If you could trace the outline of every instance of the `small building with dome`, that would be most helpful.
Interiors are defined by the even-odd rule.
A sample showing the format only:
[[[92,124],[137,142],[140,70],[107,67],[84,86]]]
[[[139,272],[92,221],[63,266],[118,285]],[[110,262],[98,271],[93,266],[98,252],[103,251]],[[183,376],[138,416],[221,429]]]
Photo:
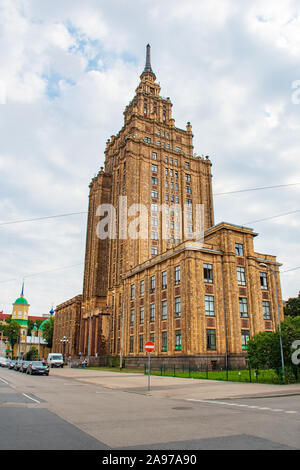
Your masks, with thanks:
[[[50,311],[48,318],[40,317],[33,317],[29,316],[29,309],[30,305],[24,295],[24,281],[22,287],[21,294],[13,304],[11,319],[11,321],[16,321],[20,326],[20,338],[18,343],[14,345],[14,349],[11,353],[12,357],[18,357],[22,358],[33,346],[38,350],[38,358],[46,357],[50,351],[50,349],[47,345],[47,341],[43,337],[43,330],[46,323],[54,313],[53,306]],[[31,334],[28,336],[29,320],[34,320],[36,319],[43,319],[43,320],[39,327],[34,322],[34,326],[31,330]]]

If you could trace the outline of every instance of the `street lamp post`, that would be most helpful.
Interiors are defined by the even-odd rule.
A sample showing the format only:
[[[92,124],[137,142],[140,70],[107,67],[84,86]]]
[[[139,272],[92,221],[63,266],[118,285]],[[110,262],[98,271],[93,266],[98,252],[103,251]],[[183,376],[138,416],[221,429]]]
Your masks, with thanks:
[[[59,341],[62,343],[63,349],[63,359],[65,363],[65,351],[66,343],[68,343],[69,342],[66,336],[65,336]]]
[[[280,343],[280,347],[281,361],[282,369],[283,381],[285,381],[285,371],[284,358],[282,341],[281,330],[281,324],[280,315],[279,302],[278,291],[276,277],[276,271],[270,266],[264,263],[259,263],[260,266],[265,267],[270,270],[273,275],[274,279],[276,295],[277,310],[278,318],[278,327]]]
[[[123,288],[122,297],[122,307],[121,326],[121,332],[120,357],[120,370],[122,369],[123,359],[124,338],[124,290]]]

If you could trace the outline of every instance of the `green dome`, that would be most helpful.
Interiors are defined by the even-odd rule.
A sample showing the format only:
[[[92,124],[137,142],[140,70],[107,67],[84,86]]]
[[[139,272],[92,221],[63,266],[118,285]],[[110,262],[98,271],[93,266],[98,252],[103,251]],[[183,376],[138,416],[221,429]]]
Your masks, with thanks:
[[[28,304],[27,300],[23,297],[19,297],[18,300],[17,298],[14,304],[14,305],[18,304],[16,305],[28,305]]]
[[[49,318],[48,318],[42,322],[39,328],[39,330],[43,330],[44,328],[45,323],[49,321]]]

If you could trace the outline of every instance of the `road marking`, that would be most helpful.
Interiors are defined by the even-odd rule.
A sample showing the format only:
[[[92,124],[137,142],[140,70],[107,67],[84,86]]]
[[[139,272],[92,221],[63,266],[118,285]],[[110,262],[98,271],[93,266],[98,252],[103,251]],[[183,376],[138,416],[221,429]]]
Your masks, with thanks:
[[[40,404],[41,402],[35,399],[24,393],[22,393],[22,395],[34,401],[35,401],[35,402]]]
[[[10,384],[5,380],[1,378],[0,379],[1,381],[8,385]]]
[[[262,407],[254,405],[250,405],[234,403],[220,401],[214,400],[210,400],[190,399],[186,399],[186,401],[191,401],[196,402],[213,404],[231,406],[240,407],[244,407],[250,409],[267,410],[275,412],[283,412],[289,414],[298,414],[298,412],[296,411],[289,411],[281,409],[274,409],[267,407]]]
[[[5,380],[1,378],[0,379],[1,381],[10,387],[14,389],[16,388],[16,387]]]

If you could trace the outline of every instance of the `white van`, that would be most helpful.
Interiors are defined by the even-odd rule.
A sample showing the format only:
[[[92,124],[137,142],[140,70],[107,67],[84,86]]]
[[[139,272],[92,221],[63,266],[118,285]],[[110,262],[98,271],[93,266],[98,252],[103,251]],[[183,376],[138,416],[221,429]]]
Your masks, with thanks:
[[[61,353],[49,353],[47,360],[49,367],[53,368],[54,367],[63,367],[64,363],[63,356]]]

